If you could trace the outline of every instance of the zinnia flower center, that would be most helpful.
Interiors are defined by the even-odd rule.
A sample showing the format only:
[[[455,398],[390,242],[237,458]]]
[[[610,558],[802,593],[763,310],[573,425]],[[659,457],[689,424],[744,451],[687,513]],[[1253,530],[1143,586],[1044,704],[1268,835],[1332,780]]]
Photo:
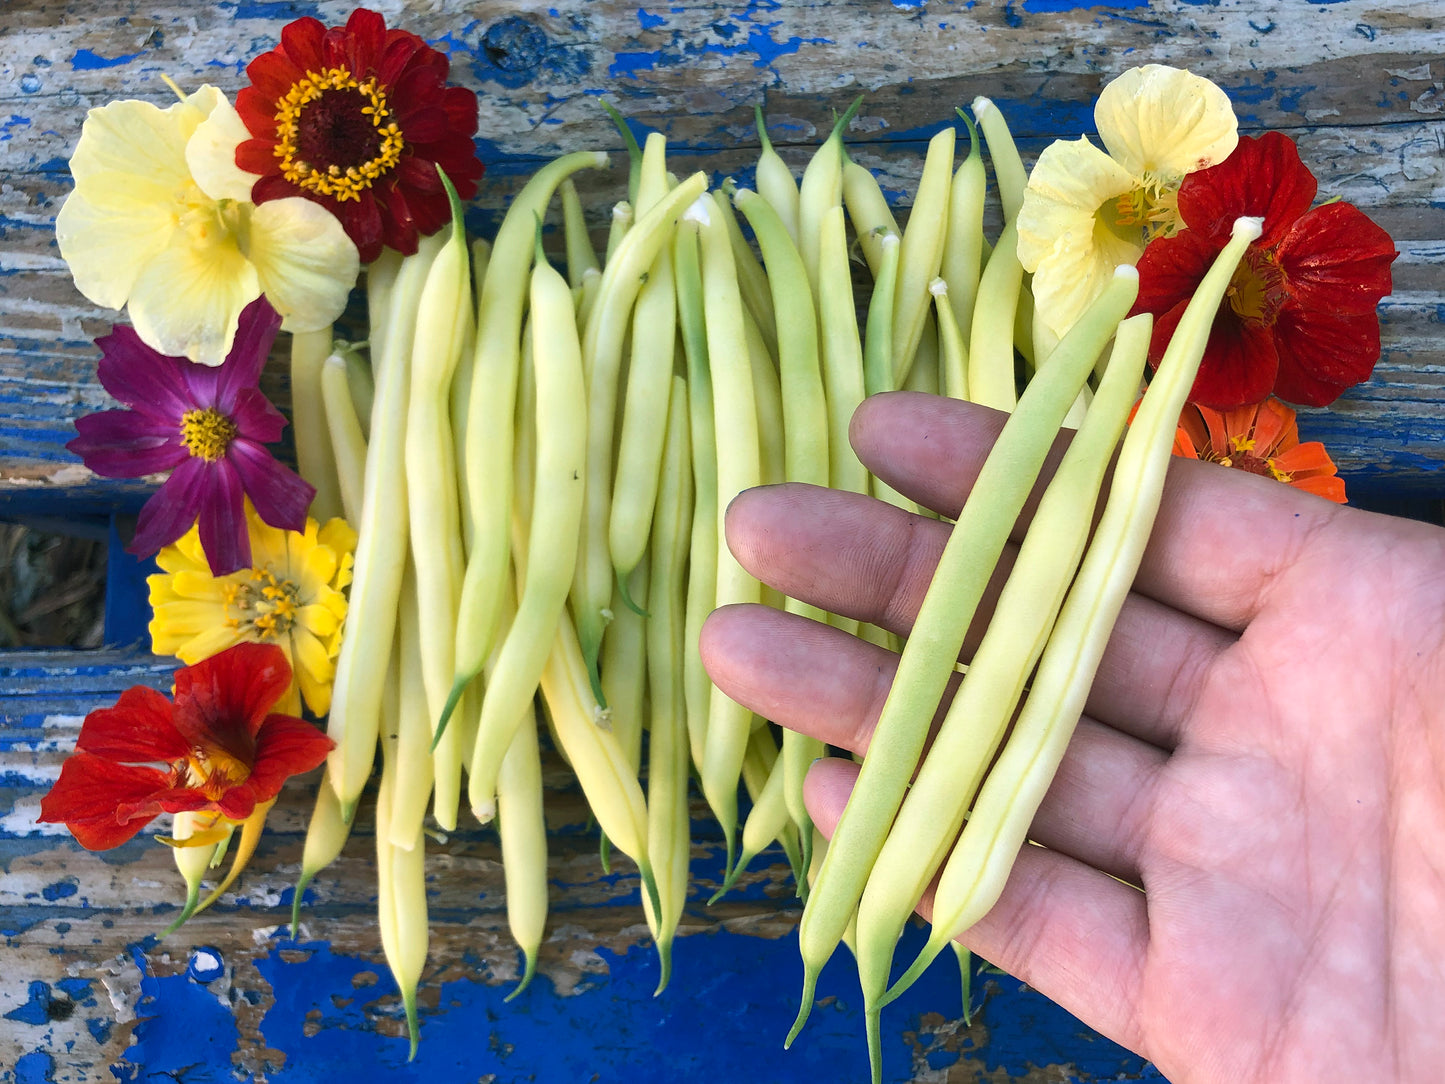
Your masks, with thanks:
[[[274,642],[289,634],[301,607],[298,586],[290,580],[280,579],[268,569],[252,569],[248,580],[226,585],[224,598],[227,614],[226,623],[228,627],[252,633],[262,642]]]
[[[189,410],[183,414],[181,420],[181,438],[183,444],[192,456],[200,457],[208,462],[216,462],[224,456],[231,442],[238,434],[237,426],[230,418],[212,407]]]
[[[1287,289],[1284,274],[1270,252],[1251,247],[1236,269],[1226,292],[1227,302],[1238,317],[1247,323],[1271,326],[1286,299]]]
[[[308,191],[340,201],[360,200],[362,192],[398,165],[405,145],[400,128],[391,117],[386,94],[373,77],[360,82],[345,67],[306,73],[279,102],[275,116],[278,139],[274,151],[286,179]]]
[[[1254,454],[1255,440],[1249,437],[1236,436],[1231,439],[1232,447],[1223,454],[1213,453],[1208,458],[1224,466],[1288,483],[1292,481],[1292,474],[1278,469],[1274,457],[1261,457]]]

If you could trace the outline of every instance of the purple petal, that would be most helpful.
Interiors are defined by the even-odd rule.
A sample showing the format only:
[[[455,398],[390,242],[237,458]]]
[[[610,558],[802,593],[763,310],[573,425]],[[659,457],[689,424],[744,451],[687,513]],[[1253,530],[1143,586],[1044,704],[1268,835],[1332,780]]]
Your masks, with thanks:
[[[271,526],[283,529],[300,531],[305,529],[308,509],[316,490],[298,475],[278,462],[263,448],[249,440],[237,439],[230,446],[227,457],[234,467],[260,518]]]
[[[251,549],[243,503],[243,480],[228,458],[209,465],[210,478],[200,506],[198,519],[200,540],[213,576],[220,577],[251,565]]]
[[[237,395],[230,417],[237,427],[239,435],[262,444],[272,443],[280,440],[287,421],[258,388],[244,388]]]
[[[66,448],[81,458],[90,470],[105,477],[130,478],[170,470],[190,457],[181,441],[178,428],[130,410],[113,410],[90,414],[77,419],[75,423],[79,436],[67,443]]]
[[[145,344],[131,327],[118,325],[107,335],[95,340],[103,355],[98,367],[98,378],[109,394],[118,401],[152,418],[178,424],[182,414],[195,405],[190,396],[182,371],[191,362],[161,354]]]
[[[160,549],[181,537],[195,521],[207,487],[209,471],[204,460],[188,456],[173,472],[157,493],[149,499],[139,514],[136,533],[126,551],[144,558],[155,555]]]
[[[240,315],[237,332],[231,350],[217,375],[215,406],[228,415],[233,415],[238,395],[246,389],[255,389],[281,323],[281,317],[262,295],[248,304]]]

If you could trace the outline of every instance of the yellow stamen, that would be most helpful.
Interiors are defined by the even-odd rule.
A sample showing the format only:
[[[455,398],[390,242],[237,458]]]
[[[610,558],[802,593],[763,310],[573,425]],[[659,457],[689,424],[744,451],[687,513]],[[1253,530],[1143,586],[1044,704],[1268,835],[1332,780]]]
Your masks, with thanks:
[[[226,586],[223,597],[227,613],[226,626],[252,633],[262,642],[275,642],[289,634],[300,610],[298,585],[289,580],[279,579],[268,569],[252,569],[250,581],[234,582]]]
[[[319,72],[309,72],[290,88],[279,104],[276,114],[277,143],[273,153],[280,160],[283,177],[306,190],[341,201],[360,200],[361,193],[398,164],[405,145],[399,126],[391,119],[385,94],[372,77],[360,82],[343,66]],[[381,141],[375,156],[366,162],[347,168],[344,174],[335,163],[321,169],[298,158],[298,141],[301,117],[307,105],[323,97],[329,91],[357,91],[366,102],[360,112],[369,118]]]
[[[188,410],[181,418],[181,438],[183,444],[192,456],[200,457],[208,462],[216,462],[224,456],[230,443],[238,434],[237,426],[229,417],[212,408]]]

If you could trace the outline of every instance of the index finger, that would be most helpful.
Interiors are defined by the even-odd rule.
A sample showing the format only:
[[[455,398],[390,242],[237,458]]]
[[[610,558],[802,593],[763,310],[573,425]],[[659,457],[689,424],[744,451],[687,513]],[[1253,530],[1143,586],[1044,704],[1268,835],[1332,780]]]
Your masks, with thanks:
[[[1278,574],[1295,565],[1310,537],[1340,510],[1333,503],[1274,481],[1178,457],[1171,462],[1150,540],[1134,582],[1134,590],[1177,610],[1234,631],[1241,631],[1258,611]],[[918,393],[896,392],[865,399],[854,415],[849,436],[857,454],[869,469],[899,492],[948,517],[956,517],[1008,415],[972,403]],[[1061,436],[1014,531],[1020,537],[1068,439]]]

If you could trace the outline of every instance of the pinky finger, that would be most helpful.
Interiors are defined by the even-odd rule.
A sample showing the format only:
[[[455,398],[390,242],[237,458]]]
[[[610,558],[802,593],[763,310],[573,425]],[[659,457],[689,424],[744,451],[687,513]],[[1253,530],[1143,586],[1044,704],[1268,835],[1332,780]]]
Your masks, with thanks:
[[[1149,932],[1144,893],[1086,864],[1038,846],[1028,845],[1021,850],[997,905],[959,939],[969,949],[1041,992],[1104,1036],[1145,1055],[1139,1021],[1139,1000]],[[830,839],[859,771],[855,763],[838,757],[815,762],[806,780],[805,799],[816,826]],[[932,887],[916,908],[926,920],[932,915]]]

